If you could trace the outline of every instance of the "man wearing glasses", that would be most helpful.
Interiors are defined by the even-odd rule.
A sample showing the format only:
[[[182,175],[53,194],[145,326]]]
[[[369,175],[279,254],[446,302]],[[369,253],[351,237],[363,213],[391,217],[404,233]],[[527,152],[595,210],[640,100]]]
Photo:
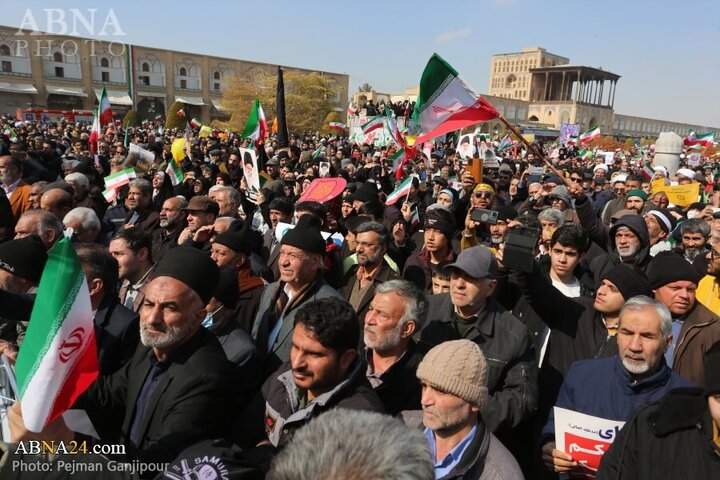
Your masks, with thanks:
[[[387,229],[380,223],[372,221],[361,223],[356,232],[356,247],[357,263],[346,272],[340,292],[357,313],[361,326],[375,294],[376,286],[389,280],[398,279],[400,275],[390,267],[384,258],[388,248],[389,235]]]

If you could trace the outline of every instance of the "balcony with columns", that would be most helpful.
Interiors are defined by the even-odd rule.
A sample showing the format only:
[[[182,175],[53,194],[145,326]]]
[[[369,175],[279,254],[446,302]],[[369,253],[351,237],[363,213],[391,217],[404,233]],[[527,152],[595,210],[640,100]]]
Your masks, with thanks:
[[[590,67],[561,65],[559,66],[535,68],[530,70],[531,74],[530,101],[537,102],[545,102],[555,104],[576,104],[602,108],[613,109],[615,96],[615,91],[620,75]]]

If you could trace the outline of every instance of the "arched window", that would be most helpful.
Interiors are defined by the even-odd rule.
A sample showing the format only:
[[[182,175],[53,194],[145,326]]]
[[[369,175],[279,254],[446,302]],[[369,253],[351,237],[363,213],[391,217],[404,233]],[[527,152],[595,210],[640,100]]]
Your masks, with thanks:
[[[4,45],[0,45],[0,55],[3,56],[9,56],[12,54],[8,45],[2,44]]]
[[[55,52],[53,55],[53,61],[56,62],[62,62],[64,61],[63,56],[61,52]]]
[[[150,67],[148,63],[146,62],[145,61],[142,65],[142,71],[144,72],[148,72],[150,71]]]
[[[220,72],[216,71],[213,74],[213,78],[216,80],[220,80]]]
[[[179,75],[183,76],[187,76],[187,71],[185,67],[181,67],[179,71]]]
[[[102,58],[100,62],[100,66],[104,68],[109,68],[109,62],[107,58]]]

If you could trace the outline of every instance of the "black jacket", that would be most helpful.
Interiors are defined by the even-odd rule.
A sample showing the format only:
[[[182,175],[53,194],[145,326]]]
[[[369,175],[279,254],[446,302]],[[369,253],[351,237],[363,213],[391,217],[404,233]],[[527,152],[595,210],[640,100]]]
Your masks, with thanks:
[[[554,287],[550,279],[540,271],[537,265],[531,274],[518,273],[516,278],[530,305],[540,318],[551,330],[542,367],[539,376],[539,415],[544,418],[555,402],[566,373],[574,361],[590,358],[612,356],[618,353],[616,338],[609,335],[600,314],[593,307],[593,299],[583,297],[575,299],[567,297]]]
[[[151,366],[149,356],[151,349],[140,344],[130,362],[112,375],[103,375],[79,398],[74,407],[86,410],[103,441],[125,443],[128,459],[149,462],[170,462],[184,449],[197,441],[223,436],[233,421],[233,381],[229,363],[218,341],[212,333],[201,327],[189,340],[173,352],[170,365],[146,408],[141,428],[142,439],[139,445],[132,445],[129,438],[136,408],[136,402]],[[117,418],[123,419],[120,431],[114,430]]]
[[[95,333],[98,355],[100,374],[111,374],[118,370],[132,358],[139,341],[139,319],[136,313],[119,304],[116,297],[112,295],[103,300],[94,317]]]
[[[356,311],[361,324],[364,325],[364,319],[366,314],[369,309],[369,305],[375,294],[375,289],[376,285],[390,280],[398,279],[399,275],[383,260],[380,270],[373,280],[372,283],[365,292]],[[357,263],[348,269],[338,290],[345,300],[349,302],[351,297],[353,288],[356,282],[359,265]]]
[[[702,389],[696,388],[679,388],[671,391],[659,401],[642,407],[623,428],[609,449],[603,456],[597,476],[598,480],[630,479],[634,480],[709,479],[720,479],[720,450],[712,442],[712,422],[707,401]]]
[[[476,342],[481,348],[488,362],[488,387],[490,398],[481,413],[485,423],[492,432],[515,427],[532,415],[535,410],[537,402],[537,373],[535,365],[535,354],[532,341],[525,325],[498,304],[494,299],[490,298],[474,325],[467,331],[464,338]],[[414,338],[419,339],[420,349],[425,352],[443,342],[461,338],[452,316],[454,309],[449,293],[429,297],[429,310],[426,325]]]
[[[416,343],[411,340],[405,353],[401,358],[380,376],[382,383],[373,388],[384,405],[387,413],[394,416],[405,410],[421,410],[421,395],[422,391],[420,382],[416,375],[417,368],[422,360],[423,354],[419,351]]]

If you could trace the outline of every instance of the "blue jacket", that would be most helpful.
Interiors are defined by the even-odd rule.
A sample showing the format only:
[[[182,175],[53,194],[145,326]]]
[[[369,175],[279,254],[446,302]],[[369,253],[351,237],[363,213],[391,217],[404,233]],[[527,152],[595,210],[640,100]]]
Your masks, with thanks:
[[[612,420],[629,421],[638,408],[646,404],[660,399],[673,388],[694,386],[670,369],[662,358],[662,364],[657,372],[638,381],[632,378],[630,373],[625,369],[619,356],[612,357],[582,360],[573,363],[568,372],[560,390],[556,406],[586,414]],[[541,435],[541,444],[554,439],[554,411],[550,410],[550,415]]]

